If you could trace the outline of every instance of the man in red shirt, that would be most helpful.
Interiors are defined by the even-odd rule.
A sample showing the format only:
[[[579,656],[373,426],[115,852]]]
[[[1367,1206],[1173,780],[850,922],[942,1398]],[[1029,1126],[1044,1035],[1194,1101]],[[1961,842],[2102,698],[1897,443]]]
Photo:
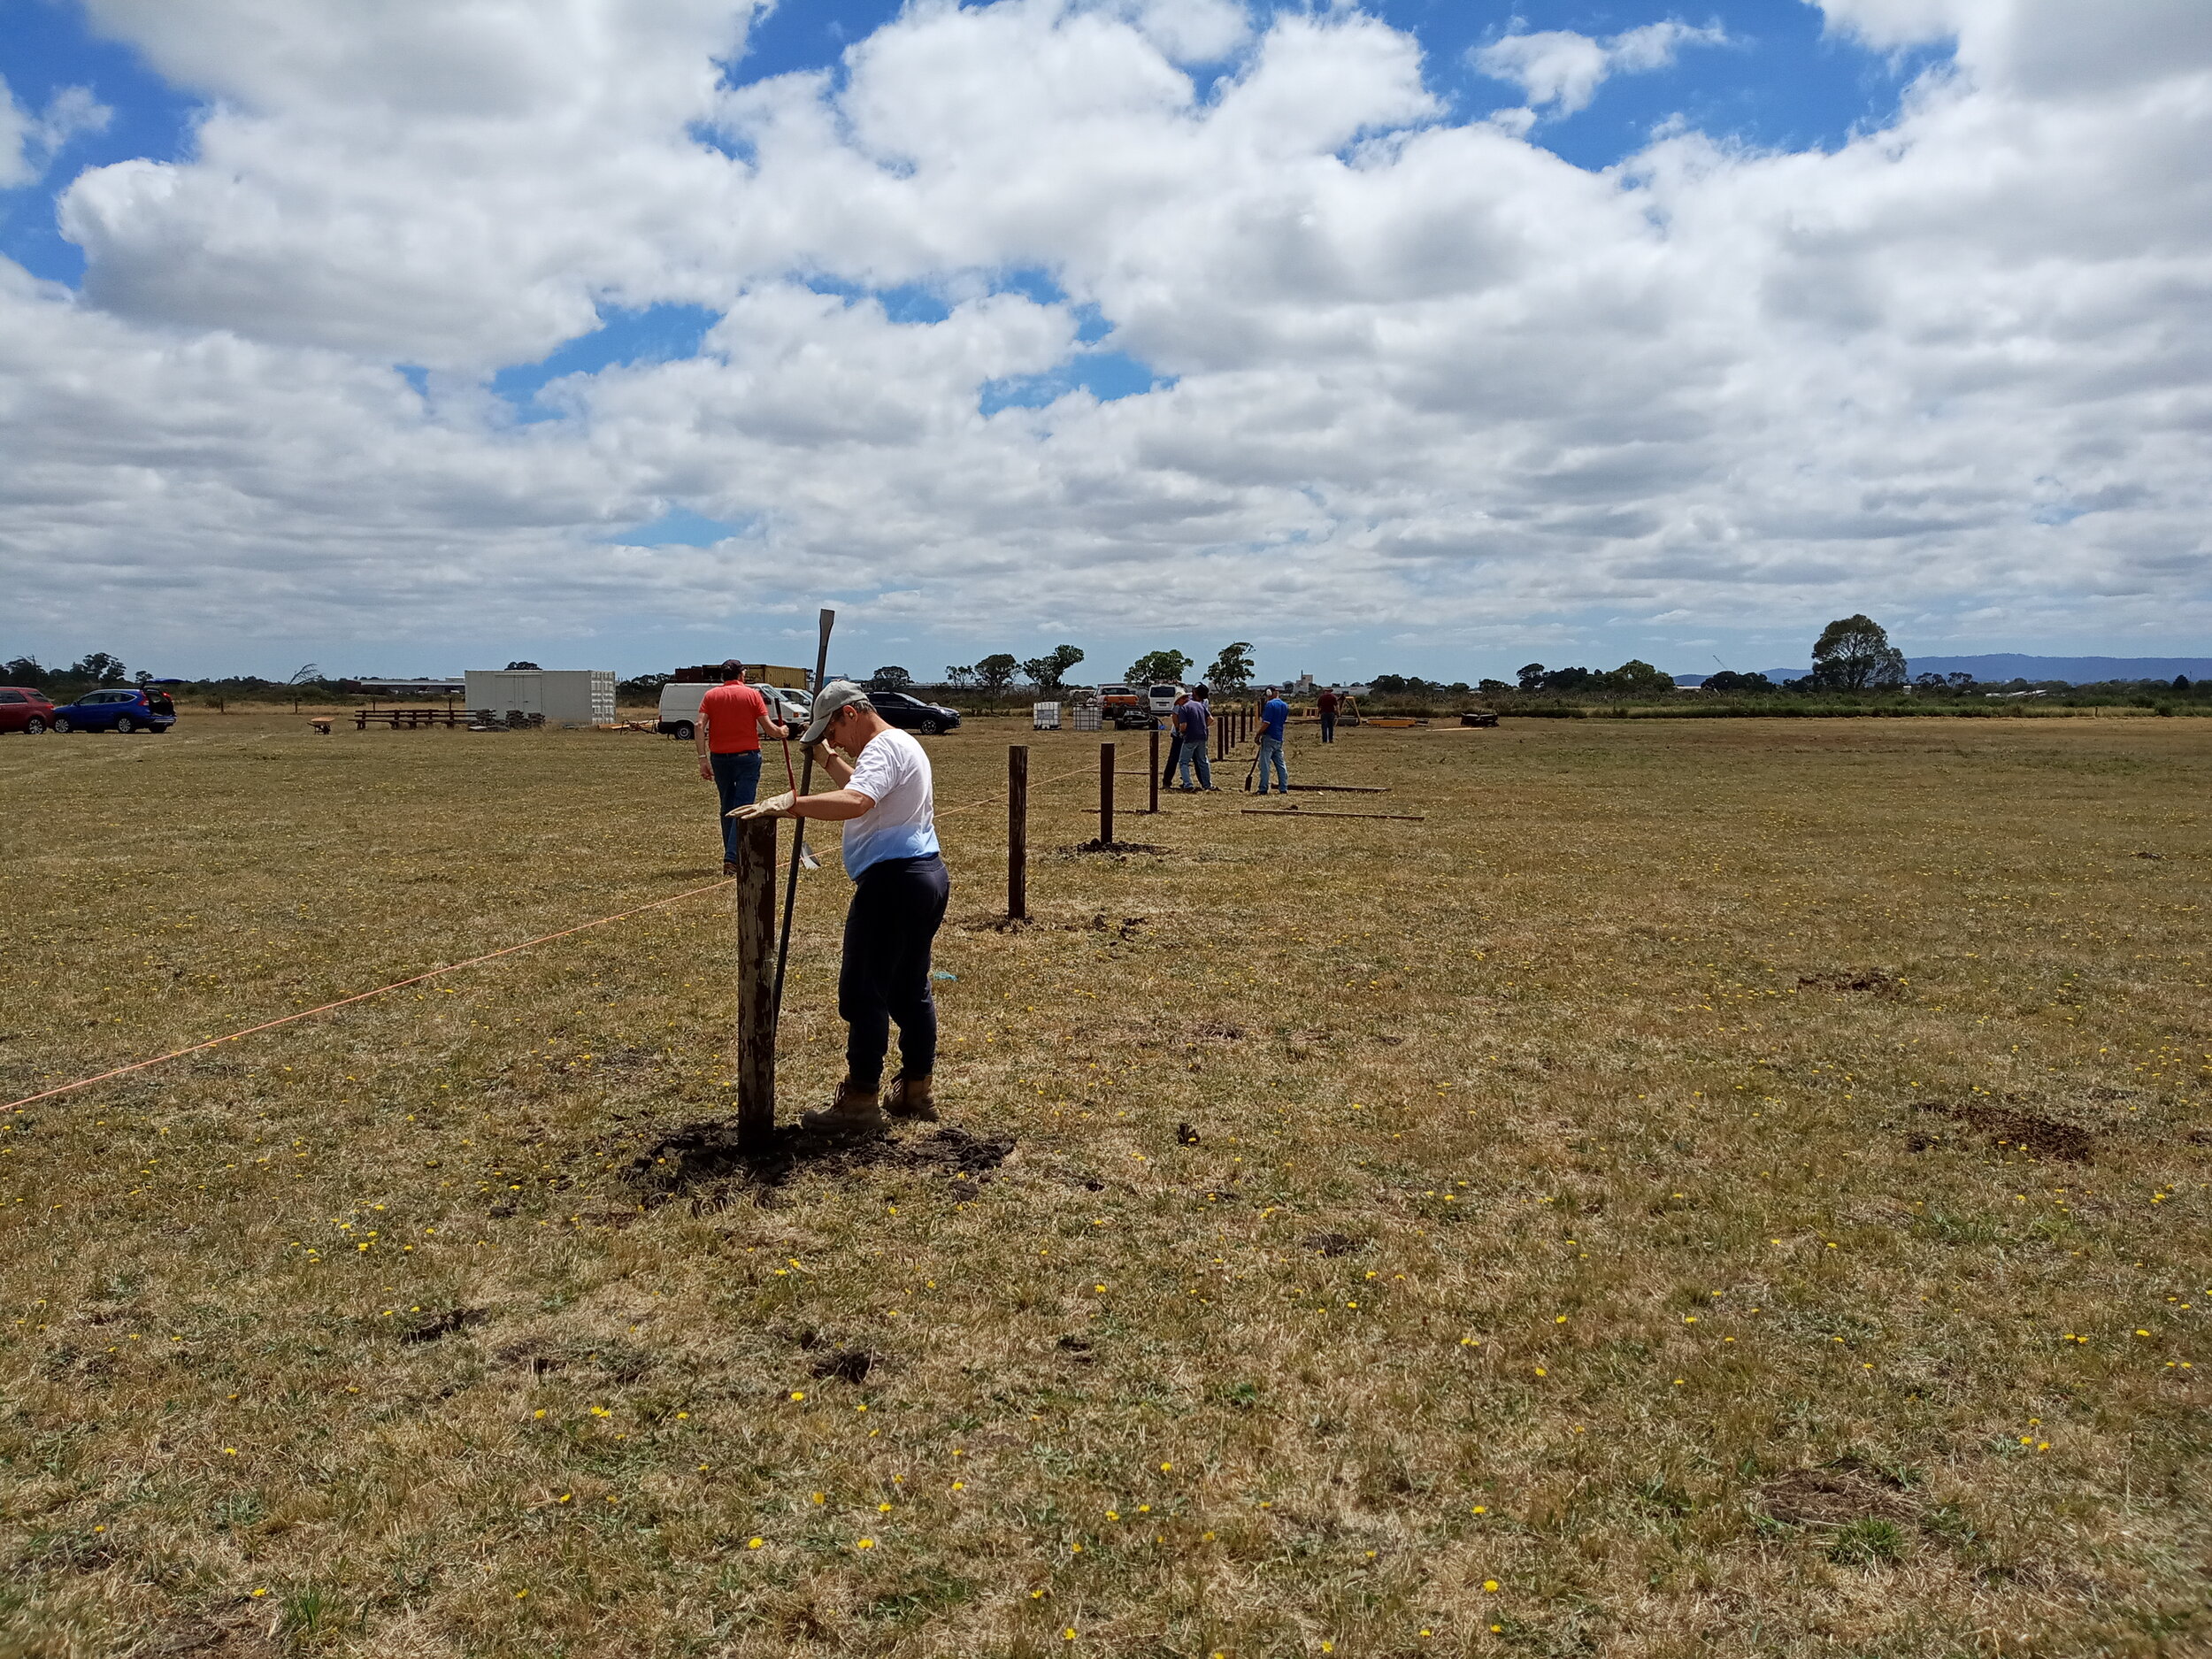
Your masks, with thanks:
[[[762,762],[762,737],[787,738],[787,727],[770,715],[762,694],[743,681],[743,664],[733,658],[723,665],[725,681],[703,696],[694,731],[701,779],[716,783],[725,856],[725,874],[735,874],[739,820],[728,816],[735,808],[755,803]]]
[[[1333,743],[1335,740],[1335,731],[1340,699],[1335,690],[1325,688],[1318,694],[1317,703],[1320,722],[1322,743]]]

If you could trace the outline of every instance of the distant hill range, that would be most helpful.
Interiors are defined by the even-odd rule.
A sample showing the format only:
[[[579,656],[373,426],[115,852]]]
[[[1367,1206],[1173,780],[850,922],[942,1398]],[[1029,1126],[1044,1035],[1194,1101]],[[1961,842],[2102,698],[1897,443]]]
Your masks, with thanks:
[[[1909,674],[1966,672],[1982,683],[2002,683],[2015,679],[2084,684],[2118,680],[2169,680],[2183,675],[2193,681],[2212,677],[2212,657],[2187,658],[2082,657],[2061,657],[2000,653],[1977,656],[1909,657]],[[1807,676],[1809,667],[1762,670],[1769,680],[1778,682]],[[1676,675],[1677,684],[1701,685],[1708,675]]]

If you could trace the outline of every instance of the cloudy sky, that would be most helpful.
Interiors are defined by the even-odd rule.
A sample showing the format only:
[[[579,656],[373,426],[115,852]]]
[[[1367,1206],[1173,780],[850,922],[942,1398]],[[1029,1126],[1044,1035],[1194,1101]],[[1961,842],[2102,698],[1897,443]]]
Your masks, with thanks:
[[[518,657],[637,672],[735,652],[799,661],[819,604],[841,611],[840,664],[918,670],[1072,641],[1110,675],[1141,649],[1256,641],[1263,672],[1483,674],[1639,656],[1675,672],[1796,664],[1828,618],[1867,611],[1911,651],[2204,652],[2212,617],[2212,8],[2200,0],[1389,1],[1293,6],[1216,0],[0,0],[0,656],[112,650],[157,672],[442,672]]]

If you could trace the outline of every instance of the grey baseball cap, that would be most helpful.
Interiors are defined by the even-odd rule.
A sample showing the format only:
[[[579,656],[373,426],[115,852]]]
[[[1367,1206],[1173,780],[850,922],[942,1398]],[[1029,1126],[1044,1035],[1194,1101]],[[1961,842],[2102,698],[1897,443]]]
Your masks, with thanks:
[[[812,700],[810,721],[802,739],[803,744],[820,742],[826,735],[833,718],[841,710],[854,707],[872,711],[873,705],[862,687],[849,680],[832,680]]]

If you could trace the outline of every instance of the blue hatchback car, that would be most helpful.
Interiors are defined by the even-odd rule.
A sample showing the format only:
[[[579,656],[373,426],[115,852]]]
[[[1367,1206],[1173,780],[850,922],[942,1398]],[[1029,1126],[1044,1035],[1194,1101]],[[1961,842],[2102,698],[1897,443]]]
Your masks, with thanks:
[[[177,721],[173,699],[159,690],[118,689],[91,691],[68,704],[54,708],[48,718],[52,730],[57,733],[112,731],[123,734],[140,731],[164,733]]]

